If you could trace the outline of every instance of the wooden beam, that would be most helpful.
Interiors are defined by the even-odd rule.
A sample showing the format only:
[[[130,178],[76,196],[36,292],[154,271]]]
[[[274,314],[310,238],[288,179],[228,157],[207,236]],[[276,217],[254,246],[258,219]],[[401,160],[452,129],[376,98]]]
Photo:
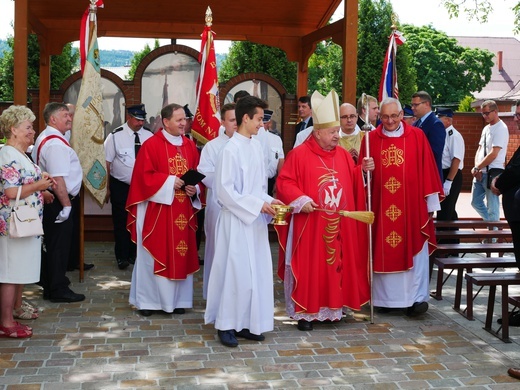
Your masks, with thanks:
[[[40,107],[43,111],[43,107],[50,101],[50,80],[51,76],[50,65],[50,58],[48,40],[44,37],[38,35],[38,40],[40,48],[39,76],[39,97]],[[43,115],[38,115],[39,123],[38,123],[40,131],[44,129],[46,125],[44,120]]]
[[[28,0],[15,0],[14,25],[14,104],[21,105],[26,105],[27,101],[28,49]]]
[[[358,21],[358,0],[345,0],[344,5],[345,5],[344,20],[343,18],[344,28],[343,27],[345,43],[343,47],[343,101],[356,105],[357,51]]]

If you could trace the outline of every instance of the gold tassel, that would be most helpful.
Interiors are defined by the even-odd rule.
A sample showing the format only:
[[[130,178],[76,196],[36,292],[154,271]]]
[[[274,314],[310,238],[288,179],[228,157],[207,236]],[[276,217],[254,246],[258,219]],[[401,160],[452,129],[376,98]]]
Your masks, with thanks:
[[[369,224],[373,224],[374,220],[374,213],[371,211],[354,211],[338,210],[336,211],[323,209],[319,209],[315,208],[314,210],[317,211],[321,211],[329,213],[337,213],[341,215],[342,216],[354,219],[363,223]]]

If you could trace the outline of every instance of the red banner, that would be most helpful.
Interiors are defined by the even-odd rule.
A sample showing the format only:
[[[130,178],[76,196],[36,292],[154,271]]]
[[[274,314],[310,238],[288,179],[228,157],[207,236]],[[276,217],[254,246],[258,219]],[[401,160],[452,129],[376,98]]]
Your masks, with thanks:
[[[199,77],[197,82],[196,99],[196,111],[194,120],[192,126],[192,135],[200,142],[205,143],[217,137],[220,125],[220,106],[218,94],[218,82],[216,61],[216,57],[214,47],[214,34],[210,26],[206,26],[202,35],[201,51],[199,57],[199,61],[201,65]]]

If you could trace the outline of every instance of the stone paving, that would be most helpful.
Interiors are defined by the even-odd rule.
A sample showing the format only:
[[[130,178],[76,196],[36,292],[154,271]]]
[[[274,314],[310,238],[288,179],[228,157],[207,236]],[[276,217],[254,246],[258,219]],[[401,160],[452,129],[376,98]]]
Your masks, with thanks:
[[[341,323],[316,325],[313,332],[300,332],[285,314],[282,283],[274,276],[275,302],[275,330],[266,334],[265,342],[241,341],[238,348],[227,348],[218,343],[213,325],[204,325],[201,272],[196,277],[194,308],[183,315],[154,314],[150,317],[141,317],[128,303],[131,267],[125,271],[118,270],[113,259],[112,243],[86,243],[87,262],[94,262],[97,267],[85,273],[85,283],[78,283],[78,271],[70,273],[73,291],[87,294],[86,302],[70,304],[44,302],[39,286],[27,286],[25,294],[28,300],[42,309],[40,319],[31,322],[35,336],[26,340],[0,339],[0,390],[37,389],[286,389],[300,388],[321,389],[448,389],[457,388],[486,389],[520,389],[520,382],[507,376],[508,367],[520,364],[520,328],[511,328],[512,344],[506,344],[481,329],[485,314],[486,294],[477,299],[475,310],[476,321],[469,321],[452,310],[454,276],[445,288],[443,301],[430,301],[430,309],[425,315],[415,318],[406,317],[402,313],[376,314],[374,324],[370,323],[369,308],[357,313],[349,313]],[[273,244],[273,254],[276,259],[276,249]]]

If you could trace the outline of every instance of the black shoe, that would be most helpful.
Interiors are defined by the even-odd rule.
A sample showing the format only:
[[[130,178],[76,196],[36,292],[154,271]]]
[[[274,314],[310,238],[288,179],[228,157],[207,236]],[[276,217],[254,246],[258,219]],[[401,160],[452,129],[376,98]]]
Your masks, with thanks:
[[[518,327],[520,327],[520,312],[517,312],[513,314],[511,313],[509,313],[509,326]],[[502,324],[502,318],[501,318],[497,320],[498,325],[499,324]]]
[[[154,311],[153,310],[143,309],[138,311],[140,312],[139,313],[144,316],[147,317],[151,316],[152,315]]]
[[[250,332],[249,329],[245,329],[247,328],[243,329],[239,332],[235,331],[235,336],[238,337],[244,338],[250,340],[259,341],[263,341],[265,340],[265,336],[261,334],[257,335]]]
[[[302,320],[298,320],[298,323],[297,328],[301,331],[311,331],[313,330],[313,326],[311,322],[304,320],[300,319]]]
[[[233,330],[226,330],[224,331],[218,330],[217,334],[221,342],[224,346],[231,347],[236,347],[238,346],[238,342],[235,336],[235,331]]]
[[[84,271],[87,271],[93,268],[94,266],[94,264],[90,263],[84,263],[83,268]],[[72,267],[67,267],[67,271],[71,272],[69,271],[79,270],[79,264],[76,265]]]
[[[85,300],[85,295],[81,294],[74,293],[73,291],[69,289],[69,290],[57,295],[53,296],[49,296],[49,300],[54,303],[63,302],[70,303],[75,302],[79,302]]]
[[[117,259],[117,264],[119,269],[122,270],[126,269],[129,265],[129,262],[127,260],[121,259]]]
[[[177,308],[173,310],[173,314],[181,314],[179,315],[185,314],[185,309],[183,308]]]
[[[199,265],[204,265],[204,261],[199,255],[198,259]]]
[[[395,308],[379,307],[377,311],[377,313],[382,314],[386,314],[397,311],[401,310],[403,309]]]
[[[135,263],[135,258],[129,258],[128,260],[129,264],[134,265]]]
[[[415,302],[412,306],[407,308],[406,311],[406,315],[412,317],[417,316],[423,314],[427,312],[429,306],[427,302]]]

